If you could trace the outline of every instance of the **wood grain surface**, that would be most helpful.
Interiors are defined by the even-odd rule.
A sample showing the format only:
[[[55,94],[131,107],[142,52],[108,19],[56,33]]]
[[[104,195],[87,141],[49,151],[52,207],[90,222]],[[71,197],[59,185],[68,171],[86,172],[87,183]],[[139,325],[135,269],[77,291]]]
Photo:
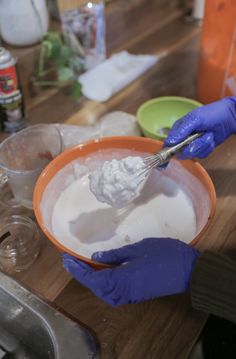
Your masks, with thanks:
[[[62,122],[82,124],[93,124],[103,112],[118,110],[125,111],[135,114],[139,106],[145,101],[151,98],[164,95],[175,95],[196,98],[196,81],[199,51],[199,41],[201,28],[192,23],[185,23],[177,1],[152,0],[148,1],[142,0],[133,1],[115,0],[106,6],[108,55],[124,48],[135,54],[144,53],[161,54],[162,58],[154,67],[102,105],[83,98],[76,102],[68,96],[65,89],[54,89],[42,92],[36,96],[28,89],[25,93],[28,119],[31,124],[42,122],[49,123]],[[43,237],[41,255],[29,270],[14,276],[17,280],[38,293],[46,299],[50,300],[90,328],[98,338],[102,351],[102,359],[186,359],[208,316],[192,309],[189,296],[185,295],[159,299],[140,304],[124,306],[120,308],[112,308],[95,297],[89,290],[70,278],[62,266],[60,254],[48,240]],[[235,165],[236,151],[236,138],[233,137],[222,145],[208,158],[201,162],[211,176],[217,192],[217,210],[212,224],[197,247],[202,250],[209,248],[236,253],[235,239],[236,233],[235,217],[236,177]],[[18,55],[25,90],[28,83],[28,79],[33,68],[33,60],[39,51],[39,45],[29,49],[13,49]],[[6,135],[1,135],[2,140]]]

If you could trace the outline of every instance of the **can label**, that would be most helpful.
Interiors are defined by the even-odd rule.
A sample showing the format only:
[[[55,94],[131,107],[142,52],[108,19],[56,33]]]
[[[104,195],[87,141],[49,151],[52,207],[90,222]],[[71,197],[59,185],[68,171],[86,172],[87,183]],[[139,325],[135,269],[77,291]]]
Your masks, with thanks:
[[[16,91],[18,87],[17,75],[16,71],[15,66],[10,66],[10,67],[2,69],[0,69],[0,96],[4,96],[9,95]]]
[[[8,132],[16,132],[25,127],[24,116],[24,106],[23,99],[19,84],[17,70],[14,61],[10,54],[10,59],[7,65],[9,65],[1,68],[1,63],[0,66],[0,120],[3,131]]]

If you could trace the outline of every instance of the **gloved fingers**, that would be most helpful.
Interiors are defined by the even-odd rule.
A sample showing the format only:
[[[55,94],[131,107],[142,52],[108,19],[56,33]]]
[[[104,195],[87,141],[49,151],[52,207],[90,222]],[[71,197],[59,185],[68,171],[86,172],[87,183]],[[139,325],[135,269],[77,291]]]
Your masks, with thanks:
[[[113,306],[117,306],[121,301],[120,297],[116,293],[117,289],[116,288],[116,282],[112,278],[112,269],[95,270],[85,263],[67,254],[63,254],[63,264],[65,269],[78,281],[83,285],[90,289],[94,294],[107,303]]]
[[[178,158],[182,159],[199,158],[204,158],[208,156],[214,149],[215,148],[215,144],[214,137],[212,132],[210,132],[203,135],[190,143],[188,146],[184,147],[178,156]]]
[[[185,139],[190,135],[198,131],[200,131],[201,124],[201,120],[198,116],[196,111],[194,109],[193,111],[189,113],[180,119],[175,122],[170,131],[164,143],[164,145],[168,147],[177,144]]]
[[[129,245],[116,249],[102,252],[104,251],[95,252],[92,256],[92,260],[103,263],[110,264],[118,265],[126,262],[131,260],[132,259],[136,256],[135,252],[136,244],[132,244],[134,245]]]
[[[93,291],[103,292],[103,288],[107,287],[106,286],[106,281],[105,277],[103,273],[103,270],[99,271],[94,270],[92,267],[81,261],[67,254],[63,254],[63,264],[65,269],[77,280],[82,284],[84,285]]]
[[[66,270],[72,274],[72,276],[76,278],[81,283],[86,285],[87,282],[90,274],[91,275],[95,271],[92,267],[87,264],[68,254],[63,254],[63,265]]]
[[[142,240],[132,244],[124,246],[120,248],[112,250],[106,251],[101,251],[93,253],[92,258],[93,261],[109,264],[118,265],[131,261],[136,258],[139,257],[143,257],[144,251],[150,251],[155,240],[156,245],[157,243],[158,242],[162,242],[162,241],[167,239],[168,240],[170,238],[144,238]]]

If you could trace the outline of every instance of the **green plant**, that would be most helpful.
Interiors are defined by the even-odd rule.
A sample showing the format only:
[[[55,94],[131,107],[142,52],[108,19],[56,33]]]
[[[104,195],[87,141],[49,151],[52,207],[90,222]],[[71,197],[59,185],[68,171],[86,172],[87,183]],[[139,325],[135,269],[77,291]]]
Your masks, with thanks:
[[[78,74],[82,72],[83,68],[81,60],[78,56],[74,54],[72,50],[65,42],[61,34],[57,32],[48,32],[43,38],[41,45],[40,53],[38,62],[32,81],[33,85],[37,87],[59,87],[69,85],[71,89],[71,93],[75,98],[79,98],[81,94],[81,85],[77,79]]]

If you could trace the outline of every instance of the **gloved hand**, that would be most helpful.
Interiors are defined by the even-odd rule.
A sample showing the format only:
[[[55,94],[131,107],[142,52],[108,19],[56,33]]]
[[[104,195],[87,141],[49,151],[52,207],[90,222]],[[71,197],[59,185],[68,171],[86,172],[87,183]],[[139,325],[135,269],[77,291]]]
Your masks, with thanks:
[[[184,140],[186,137],[195,132],[203,132],[204,134],[187,146],[186,145],[178,156],[180,159],[195,158],[193,157],[203,158],[207,157],[212,152],[216,146],[220,144],[231,135],[236,133],[236,97],[228,97],[218,101],[195,109],[174,123],[174,124],[170,131],[168,136],[165,141],[165,146],[172,146]]]
[[[154,298],[184,292],[189,289],[190,280],[192,269],[199,252],[192,247],[176,239],[166,238],[146,238],[140,242],[117,249],[104,252],[98,252],[92,255],[94,261],[116,265],[116,267],[96,271],[86,264],[67,254],[63,254],[64,267],[80,282],[87,287],[91,289],[93,293],[106,302],[114,306],[130,303],[135,303]]]

